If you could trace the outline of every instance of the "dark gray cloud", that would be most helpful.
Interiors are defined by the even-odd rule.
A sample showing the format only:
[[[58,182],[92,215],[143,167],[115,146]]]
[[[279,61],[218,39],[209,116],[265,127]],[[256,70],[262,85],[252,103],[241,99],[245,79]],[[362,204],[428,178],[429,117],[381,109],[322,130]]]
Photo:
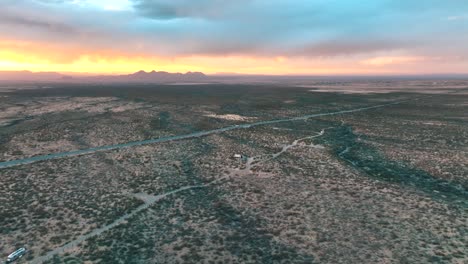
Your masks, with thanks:
[[[194,1],[188,0],[175,0],[171,1],[157,0],[152,1],[144,0],[133,0],[134,8],[141,14],[147,17],[155,19],[165,19],[188,18],[207,18],[211,19],[218,18],[222,18],[234,9],[240,6],[244,6],[251,0],[239,0],[235,1],[221,0],[198,0]]]
[[[18,26],[39,30],[43,30],[49,32],[64,34],[76,34],[77,30],[73,27],[63,23],[55,21],[48,21],[44,19],[31,17],[27,17],[23,15],[19,14],[15,14],[10,12],[6,12],[0,9],[0,24],[3,24],[5,26],[14,26],[12,27]]]
[[[468,9],[468,1],[449,0],[444,2],[429,0],[422,3],[418,1],[386,0],[366,0],[360,1],[342,0],[316,1],[300,0],[292,1],[270,0],[242,0],[238,1],[216,0],[175,0],[171,1],[155,0],[133,0],[133,6],[137,13],[148,20],[146,24],[147,32],[157,34],[158,39],[186,43],[182,48],[172,47],[170,52],[210,54],[215,55],[253,53],[267,56],[272,55],[314,56],[326,57],[370,53],[408,49],[421,49],[438,34],[442,34],[452,41],[460,38],[460,29],[454,30],[446,18],[464,8]],[[177,28],[175,31],[167,32],[158,30],[160,25]],[[149,30],[153,26],[154,31]]]
[[[291,55],[307,56],[316,57],[325,57],[344,56],[349,55],[371,53],[383,51],[389,51],[401,49],[405,48],[409,46],[409,44],[402,41],[395,42],[391,40],[349,40],[345,42],[341,40],[335,41],[326,41],[308,45],[294,49],[291,53]]]

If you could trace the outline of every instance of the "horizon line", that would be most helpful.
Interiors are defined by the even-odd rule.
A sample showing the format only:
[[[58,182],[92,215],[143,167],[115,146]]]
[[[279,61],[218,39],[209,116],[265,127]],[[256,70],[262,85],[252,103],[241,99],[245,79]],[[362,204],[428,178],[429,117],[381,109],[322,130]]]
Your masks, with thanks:
[[[35,71],[26,69],[24,70],[0,70],[0,73],[17,73],[26,72],[34,74],[48,73],[52,73],[64,75],[78,75],[77,77],[109,76],[129,75],[141,72],[149,73],[154,72],[163,72],[171,74],[203,73],[205,75],[211,77],[432,77],[430,76],[439,77],[449,76],[464,77],[468,77],[468,73],[410,73],[406,74],[402,73],[371,73],[367,74],[359,73],[345,73],[341,74],[337,73],[331,74],[275,74],[274,73],[270,74],[266,73],[262,74],[253,74],[238,72],[205,73],[201,71],[172,72],[161,70],[152,70],[150,71],[140,70],[128,72],[102,73],[79,72],[57,71]]]

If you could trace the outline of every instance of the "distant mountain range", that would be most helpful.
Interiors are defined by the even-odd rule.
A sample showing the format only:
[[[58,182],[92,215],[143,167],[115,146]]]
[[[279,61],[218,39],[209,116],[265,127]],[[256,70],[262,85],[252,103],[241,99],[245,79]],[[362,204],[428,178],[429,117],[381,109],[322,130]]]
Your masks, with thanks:
[[[170,73],[162,71],[154,71],[149,72],[139,71],[132,74],[124,75],[106,75],[91,77],[84,78],[93,81],[114,82],[141,82],[156,83],[179,82],[197,82],[207,80],[208,78],[206,75],[200,72],[188,72],[184,74],[180,73]]]
[[[36,72],[36,73],[29,71],[0,71],[0,80],[15,81],[55,81],[60,80],[66,78],[71,78],[69,77],[59,73],[53,72]]]
[[[264,75],[250,75],[231,73],[221,73],[208,76],[201,72],[173,73],[162,71],[156,71],[146,72],[142,70],[131,74],[115,75],[68,74],[53,72],[10,71],[0,71],[0,81],[33,82],[56,82],[79,83],[237,83],[282,83],[286,81],[298,83],[321,80],[388,80],[392,79],[408,80],[412,79],[417,80],[426,79],[430,80],[451,79],[462,79],[464,80],[468,78],[468,74],[443,74],[421,75],[402,75],[398,76],[386,75],[378,76],[368,75],[358,76],[348,75],[312,76]]]
[[[153,71],[149,72],[139,71],[132,74],[122,75],[114,75],[84,76],[72,76],[54,72],[36,72],[36,73],[28,71],[0,71],[0,81],[49,81],[54,82],[58,81],[77,82],[99,82],[122,83],[130,83],[134,82],[145,83],[164,83],[187,82],[201,82],[206,81],[210,78],[201,72],[172,73],[161,71]]]

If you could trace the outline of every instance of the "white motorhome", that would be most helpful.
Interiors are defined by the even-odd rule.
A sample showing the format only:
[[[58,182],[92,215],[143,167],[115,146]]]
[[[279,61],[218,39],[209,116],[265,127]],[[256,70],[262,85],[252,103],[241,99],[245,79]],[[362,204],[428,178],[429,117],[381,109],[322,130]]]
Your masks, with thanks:
[[[8,255],[7,259],[7,263],[10,263],[22,257],[26,252],[26,248],[23,247],[18,249],[9,255]]]

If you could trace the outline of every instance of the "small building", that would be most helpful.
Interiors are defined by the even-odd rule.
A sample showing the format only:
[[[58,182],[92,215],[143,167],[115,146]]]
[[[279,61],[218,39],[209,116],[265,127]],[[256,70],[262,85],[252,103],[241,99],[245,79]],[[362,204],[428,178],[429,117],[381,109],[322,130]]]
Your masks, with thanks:
[[[238,159],[242,158],[242,155],[240,154],[235,154],[234,153],[233,158],[238,158]]]

